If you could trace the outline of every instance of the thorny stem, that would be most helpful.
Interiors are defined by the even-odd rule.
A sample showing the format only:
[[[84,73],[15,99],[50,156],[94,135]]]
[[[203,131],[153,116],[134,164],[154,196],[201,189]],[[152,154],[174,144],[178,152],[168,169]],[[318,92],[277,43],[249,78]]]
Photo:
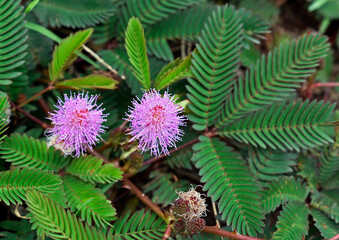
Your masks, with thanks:
[[[182,145],[177,148],[170,151],[169,150],[169,154],[171,154],[190,145],[195,143],[198,142],[199,139],[197,138],[194,139]],[[159,156],[151,159],[144,162],[143,165],[144,166],[148,164],[150,164],[162,159],[163,158],[168,155],[163,154]]]
[[[14,103],[10,101],[10,105],[18,111],[20,112],[30,119],[38,124],[43,128],[45,129],[52,128],[52,126],[40,120],[27,112],[18,106],[14,104]]]
[[[124,175],[123,177],[123,181],[125,185],[129,187],[129,188],[136,196],[136,197],[152,210],[168,224],[164,237],[167,236],[166,233],[172,230],[169,230],[169,220],[159,207],[144,194]],[[204,232],[227,237],[231,239],[238,240],[264,240],[262,239],[256,238],[243,235],[233,232],[230,232],[210,226],[206,226],[204,230],[202,231]],[[329,239],[332,240],[337,240],[335,239]]]
[[[29,99],[20,104],[19,107],[21,107],[27,104],[38,97],[46,92],[54,89],[55,88],[51,83],[48,87],[39,92]]]
[[[134,193],[139,200],[140,200],[153,211],[160,217],[168,224],[169,222],[168,218],[165,215],[159,207],[158,205],[157,205],[153,202],[143,193],[125,176],[127,175],[124,175],[123,178],[124,185],[128,186],[130,190]]]
[[[212,234],[226,237],[230,239],[239,240],[262,240],[262,239],[251,237],[239,234],[234,232],[229,232],[221,229],[215,228],[217,227],[206,226],[203,231],[203,232],[210,233]]]
[[[172,232],[172,226],[173,225],[169,224],[168,223],[167,228],[162,239],[163,240],[167,240],[170,236]]]

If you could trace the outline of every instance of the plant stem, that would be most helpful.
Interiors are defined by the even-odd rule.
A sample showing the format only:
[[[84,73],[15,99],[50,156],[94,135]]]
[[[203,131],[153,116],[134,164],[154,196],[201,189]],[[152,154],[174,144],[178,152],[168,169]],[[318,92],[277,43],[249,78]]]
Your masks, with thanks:
[[[339,234],[337,234],[337,235],[329,239],[330,240],[338,240],[339,238]]]
[[[105,164],[109,164],[113,163],[111,162],[96,151],[93,149],[87,148],[87,151],[91,153],[93,155],[97,157],[102,159]]]
[[[29,99],[19,105],[19,107],[23,107],[25,105],[38,97],[46,92],[54,89],[54,86],[53,85],[49,85],[48,87],[39,92]]]
[[[198,142],[199,139],[197,138],[194,139],[182,145],[177,148],[170,151],[169,150],[169,154],[171,154],[188,146],[197,142]],[[159,160],[160,160],[166,156],[168,155],[163,154],[159,156],[148,160],[143,163],[143,166],[145,166],[145,165],[153,163]]]
[[[172,226],[173,225],[169,224],[168,223],[167,228],[162,239],[163,240],[167,240],[170,236],[172,232]]]
[[[124,185],[128,186],[128,187],[136,196],[139,200],[140,200],[153,211],[160,217],[168,224],[169,222],[168,218],[165,215],[159,207],[158,205],[157,205],[153,202],[143,193],[127,178],[125,174],[124,173],[123,178]]]
[[[251,237],[239,234],[234,232],[229,232],[221,229],[215,228],[217,227],[206,226],[203,231],[204,232],[213,234],[226,237],[230,239],[239,240],[262,240],[262,239]]]
[[[321,83],[323,82],[317,82],[319,83],[315,83],[311,85],[310,89],[312,89],[320,87],[339,87],[339,82],[327,82]]]
[[[10,105],[18,111],[20,112],[30,119],[38,124],[43,128],[45,129],[50,128],[52,128],[52,126],[40,120],[27,112],[18,106],[14,104],[14,103],[10,101]]]

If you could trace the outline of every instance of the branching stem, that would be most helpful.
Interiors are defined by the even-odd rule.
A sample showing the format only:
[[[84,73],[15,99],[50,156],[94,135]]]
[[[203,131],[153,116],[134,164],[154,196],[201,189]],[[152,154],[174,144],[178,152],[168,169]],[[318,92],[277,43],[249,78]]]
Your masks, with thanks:
[[[239,234],[234,232],[230,232],[220,229],[216,227],[206,226],[203,231],[203,232],[210,233],[216,235],[227,237],[227,238],[237,240],[262,240],[262,239],[251,237]]]
[[[54,89],[55,88],[52,84],[50,85],[46,88],[36,94],[32,97],[20,104],[19,107],[22,107],[38,97],[46,92]]]

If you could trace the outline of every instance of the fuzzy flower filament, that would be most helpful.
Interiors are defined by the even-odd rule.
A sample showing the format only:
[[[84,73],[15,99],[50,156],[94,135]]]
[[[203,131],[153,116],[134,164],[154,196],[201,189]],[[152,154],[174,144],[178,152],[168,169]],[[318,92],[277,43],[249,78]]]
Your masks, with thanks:
[[[176,147],[176,142],[180,141],[184,131],[178,128],[185,125],[186,116],[181,115],[184,109],[175,102],[174,96],[166,92],[161,96],[159,92],[154,89],[145,92],[141,99],[137,98],[132,101],[132,107],[129,108],[129,112],[127,113],[128,121],[130,121],[130,126],[128,134],[132,136],[131,141],[138,140],[139,142],[139,148],[142,152],[150,150],[151,155],[158,156],[162,154],[169,154],[168,147]]]
[[[76,151],[74,156],[78,157],[86,152],[87,147],[91,149],[94,144],[99,141],[101,133],[105,132],[104,127],[102,123],[106,121],[107,114],[103,114],[104,109],[100,108],[101,106],[96,104],[99,95],[91,95],[85,94],[81,92],[76,95],[71,93],[69,98],[65,93],[63,102],[59,97],[57,104],[55,106],[57,109],[49,118],[55,126],[47,131],[47,140],[50,144],[63,151],[66,155]]]

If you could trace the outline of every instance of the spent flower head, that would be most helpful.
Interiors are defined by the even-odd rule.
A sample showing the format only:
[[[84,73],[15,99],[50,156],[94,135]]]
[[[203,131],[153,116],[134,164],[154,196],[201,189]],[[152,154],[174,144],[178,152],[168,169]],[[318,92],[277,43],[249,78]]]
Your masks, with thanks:
[[[183,135],[183,131],[178,127],[186,125],[185,124],[186,117],[182,115],[183,109],[182,107],[175,103],[176,98],[167,92],[165,92],[163,96],[155,89],[149,89],[151,90],[145,91],[141,99],[137,98],[132,101],[132,106],[127,114],[127,120],[130,121],[130,128],[127,133],[132,136],[131,141],[138,140],[139,142],[139,148],[142,152],[150,150],[151,155],[157,156],[163,154],[169,155],[168,147],[176,147],[175,143],[181,140],[181,136]]]
[[[101,133],[105,132],[104,127],[102,123],[106,121],[105,117],[109,114],[103,114],[104,109],[100,108],[102,106],[96,104],[99,95],[93,95],[89,96],[88,93],[81,92],[77,93],[72,94],[71,92],[69,97],[64,93],[64,102],[59,98],[57,103],[55,106],[57,109],[49,118],[54,126],[53,128],[47,130],[47,143],[54,146],[59,149],[61,149],[66,155],[76,151],[74,156],[78,157],[86,152],[87,147],[91,149],[94,144],[99,141]]]

